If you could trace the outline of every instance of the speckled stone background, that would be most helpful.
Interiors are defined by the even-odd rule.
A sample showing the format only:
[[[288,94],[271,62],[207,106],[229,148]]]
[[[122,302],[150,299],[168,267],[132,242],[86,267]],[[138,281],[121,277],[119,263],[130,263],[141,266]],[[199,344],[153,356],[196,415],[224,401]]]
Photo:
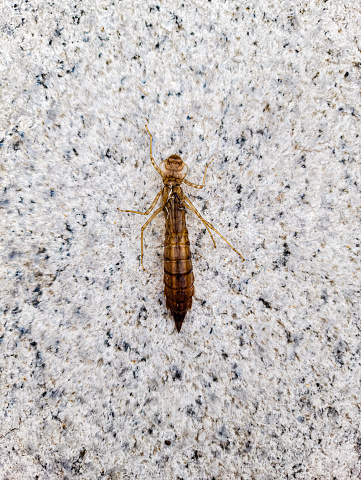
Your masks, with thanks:
[[[351,1],[272,2],[232,1],[137,2],[101,0],[66,1],[16,0],[1,3],[1,110],[0,114],[1,238],[0,476],[2,480],[33,479],[168,479],[183,480],[359,479],[361,475],[360,260],[360,113],[361,62],[360,9]],[[188,219],[196,279],[194,305],[180,334],[176,333],[163,297],[162,258],[164,219],[159,215],[145,233],[147,275],[140,268],[140,229],[146,218],[118,212],[116,207],[145,210],[161,187],[161,180],[149,161],[149,139],[143,124],[147,123],[154,136],[154,155],[158,162],[174,152],[180,154],[190,167],[189,180],[200,183],[206,162],[214,158],[204,190],[185,189],[197,207],[246,257],[244,264],[219,237],[216,251],[202,224],[190,213]]]

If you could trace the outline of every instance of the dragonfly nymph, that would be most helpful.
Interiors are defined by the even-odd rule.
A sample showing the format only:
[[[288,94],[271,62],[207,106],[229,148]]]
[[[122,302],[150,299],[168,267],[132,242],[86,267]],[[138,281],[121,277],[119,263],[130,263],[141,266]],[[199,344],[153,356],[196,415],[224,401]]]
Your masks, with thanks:
[[[150,137],[150,158],[153,166],[162,177],[164,186],[158,193],[149,208],[144,212],[117,209],[123,212],[134,213],[142,215],[151,214],[161,196],[161,205],[148,219],[141,229],[141,264],[144,271],[143,258],[144,251],[143,244],[143,238],[144,230],[157,215],[164,211],[165,215],[164,268],[164,277],[166,305],[174,319],[177,331],[180,332],[186,314],[191,309],[194,292],[194,279],[189,240],[185,214],[187,208],[191,211],[202,221],[210,235],[215,248],[216,244],[211,230],[217,233],[244,262],[244,258],[211,224],[201,216],[188,197],[186,197],[181,187],[182,183],[195,188],[200,189],[204,188],[207,169],[214,159],[206,165],[202,185],[197,185],[185,179],[189,169],[179,155],[171,155],[158,166],[155,162],[152,153],[152,136],[146,125],[145,127]]]

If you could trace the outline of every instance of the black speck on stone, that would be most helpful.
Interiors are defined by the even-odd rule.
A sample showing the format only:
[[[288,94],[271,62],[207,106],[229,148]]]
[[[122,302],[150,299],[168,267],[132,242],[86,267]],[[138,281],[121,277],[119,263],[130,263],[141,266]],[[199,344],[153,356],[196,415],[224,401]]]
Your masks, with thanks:
[[[138,316],[139,320],[141,318],[147,319],[148,317],[147,310],[145,306],[143,305],[140,309]]]
[[[252,446],[250,441],[247,441],[245,445],[245,452],[247,452],[247,453],[251,451],[252,450]]]
[[[333,407],[328,407],[327,416],[335,419],[338,417],[338,413],[336,409]]]
[[[258,300],[262,302],[266,308],[270,308],[268,309],[272,308],[271,304],[267,301],[260,297]]]
[[[321,299],[324,300],[325,303],[327,303],[328,299],[328,295],[327,291],[324,290],[321,295]]]
[[[344,363],[343,356],[345,352],[345,343],[341,340],[340,340],[335,347],[333,351],[333,353],[335,358],[335,362],[340,365],[342,366]]]
[[[193,410],[192,406],[188,406],[190,407],[187,407],[186,413],[190,416],[194,416],[195,414],[194,410]]]
[[[182,371],[177,368],[179,367],[173,367],[173,373],[172,375],[173,381],[177,380],[181,380],[182,376]]]
[[[288,244],[286,243],[284,243],[283,262],[282,262],[285,267],[288,261],[288,257],[289,257],[291,253],[288,247]]]
[[[21,145],[21,141],[20,140],[16,141],[13,145],[13,149],[14,151],[18,151],[19,150]]]
[[[236,139],[236,144],[238,144],[242,146],[246,141],[247,140],[244,136],[240,136],[242,137]]]
[[[37,82],[38,84],[43,86],[46,90],[48,88],[45,82],[46,82],[47,73],[42,73],[41,74],[36,76]]]
[[[201,456],[202,458],[202,454],[196,450],[194,450],[194,451],[191,458],[194,460],[198,460]]]
[[[356,445],[355,448],[357,452],[361,455],[361,437],[358,437],[356,441]]]

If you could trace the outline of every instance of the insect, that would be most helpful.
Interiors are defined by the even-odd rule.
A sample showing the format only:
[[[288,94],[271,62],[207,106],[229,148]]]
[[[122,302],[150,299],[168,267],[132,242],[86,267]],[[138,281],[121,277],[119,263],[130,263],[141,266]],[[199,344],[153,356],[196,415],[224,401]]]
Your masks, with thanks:
[[[191,309],[194,292],[194,279],[189,240],[185,214],[187,208],[192,212],[202,221],[211,237],[215,249],[216,245],[211,229],[217,233],[244,262],[244,257],[206,220],[198,212],[188,197],[186,197],[180,185],[183,183],[191,187],[202,189],[205,184],[207,169],[214,159],[206,165],[202,185],[197,185],[185,179],[189,169],[179,155],[171,155],[158,166],[152,155],[152,136],[148,129],[147,125],[144,126],[150,137],[150,159],[155,169],[162,177],[164,186],[158,193],[149,208],[145,212],[117,209],[123,212],[147,215],[154,209],[161,196],[162,205],[157,209],[141,228],[141,264],[144,271],[143,258],[144,254],[143,241],[144,230],[157,215],[164,210],[165,216],[164,269],[164,292],[166,300],[166,307],[170,310],[175,322],[176,330],[180,332],[186,313]]]

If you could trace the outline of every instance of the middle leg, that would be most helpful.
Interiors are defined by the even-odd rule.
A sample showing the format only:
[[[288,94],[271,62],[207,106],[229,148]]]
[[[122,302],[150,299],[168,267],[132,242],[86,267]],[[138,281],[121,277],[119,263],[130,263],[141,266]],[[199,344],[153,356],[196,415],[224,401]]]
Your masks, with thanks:
[[[141,265],[144,271],[146,271],[143,264],[143,234],[145,229],[149,224],[159,213],[163,211],[163,207],[159,207],[153,214],[146,222],[142,227],[141,230]]]

